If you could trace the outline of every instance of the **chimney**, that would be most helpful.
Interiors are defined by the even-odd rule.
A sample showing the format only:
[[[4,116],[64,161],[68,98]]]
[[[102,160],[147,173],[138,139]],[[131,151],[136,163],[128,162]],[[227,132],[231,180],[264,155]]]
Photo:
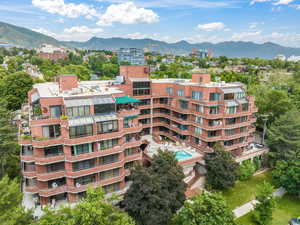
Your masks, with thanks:
[[[211,81],[211,75],[207,73],[193,73],[192,76],[192,82],[195,83],[210,83]]]
[[[71,90],[72,88],[76,88],[78,87],[78,83],[77,76],[75,75],[60,75],[58,78],[59,87],[59,91],[62,92],[66,90]]]

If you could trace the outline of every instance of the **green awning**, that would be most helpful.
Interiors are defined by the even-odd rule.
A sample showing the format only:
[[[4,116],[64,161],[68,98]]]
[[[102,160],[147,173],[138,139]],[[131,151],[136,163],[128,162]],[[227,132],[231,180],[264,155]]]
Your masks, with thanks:
[[[140,100],[133,98],[132,98],[128,96],[120,96],[122,97],[118,97],[114,98],[116,99],[116,104],[120,104],[135,103],[140,102]]]
[[[125,116],[124,119],[132,119],[137,117],[139,115],[128,115],[130,116]]]

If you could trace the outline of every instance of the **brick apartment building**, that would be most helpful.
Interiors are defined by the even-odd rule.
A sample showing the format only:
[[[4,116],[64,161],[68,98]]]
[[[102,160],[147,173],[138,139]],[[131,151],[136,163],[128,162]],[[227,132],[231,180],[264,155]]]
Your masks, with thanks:
[[[149,79],[149,68],[144,66],[120,66],[120,76],[114,81],[77,81],[77,77],[70,75],[63,75],[59,77],[57,82],[35,84],[33,89],[28,94],[28,103],[23,105],[19,142],[22,148],[21,155],[22,172],[24,181],[23,192],[31,196],[35,201],[39,201],[43,205],[62,199],[73,202],[83,196],[88,186],[102,186],[105,192],[122,194],[126,191],[130,184],[129,176],[131,167],[136,163],[140,163],[144,160],[150,160],[155,151],[153,146],[160,145],[176,150],[179,162],[183,167],[190,190],[205,173],[203,158],[205,152],[211,152],[213,145],[217,142],[221,142],[227,151],[231,151],[238,162],[263,154],[267,150],[249,148],[250,143],[254,142],[254,136],[255,128],[253,124],[256,120],[254,113],[258,111],[255,106],[253,97],[245,96],[244,85],[240,83],[211,82],[209,74],[197,73],[193,74],[191,80],[177,79]],[[186,149],[186,151],[177,152],[177,149]]]
[[[44,59],[48,59],[54,61],[56,61],[60,59],[67,59],[68,57],[68,53],[65,48],[61,47],[58,47],[47,44],[43,44],[40,48],[37,49],[37,56]]]

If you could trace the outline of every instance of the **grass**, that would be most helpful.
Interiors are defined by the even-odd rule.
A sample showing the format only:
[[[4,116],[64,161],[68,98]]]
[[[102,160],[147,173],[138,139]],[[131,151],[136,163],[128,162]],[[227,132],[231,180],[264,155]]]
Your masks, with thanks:
[[[226,200],[230,208],[231,209],[235,209],[235,208],[244,204],[254,199],[255,199],[255,195],[257,188],[258,184],[259,184],[265,180],[269,182],[271,182],[271,173],[272,172],[268,171],[267,172],[254,176],[249,180],[247,181],[241,181],[236,183],[234,187],[224,191],[222,191],[222,193]]]
[[[269,225],[287,225],[290,219],[292,218],[299,217],[300,215],[300,198],[295,197],[295,196],[286,195],[284,196],[278,200],[276,209],[274,210],[272,223]],[[236,220],[242,225],[255,225],[251,220],[251,214],[253,213],[248,213],[248,214]]]

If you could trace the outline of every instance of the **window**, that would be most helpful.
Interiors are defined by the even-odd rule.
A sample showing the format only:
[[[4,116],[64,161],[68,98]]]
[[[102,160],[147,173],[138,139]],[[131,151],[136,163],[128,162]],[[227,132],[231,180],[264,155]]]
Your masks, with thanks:
[[[195,127],[195,133],[198,135],[202,134],[202,129],[198,127]]]
[[[237,107],[235,106],[228,106],[230,107],[226,107],[226,113],[231,114],[235,114],[237,111]]]
[[[77,178],[74,179],[74,185],[80,184],[81,185],[86,185],[92,183],[94,183],[96,179],[95,176],[95,174],[91,174],[93,175],[89,175]]]
[[[93,134],[93,126],[92,124],[90,125],[84,125],[80,126],[70,127],[70,138],[75,138],[88,136],[92,136]]]
[[[132,162],[128,162],[124,164],[124,167],[127,171],[127,169],[131,169],[136,165],[138,164],[138,161],[130,161]]]
[[[99,158],[100,165],[104,165],[116,162],[120,161],[119,160],[119,154],[113,154],[115,155],[110,155],[102,157]]]
[[[150,82],[133,82],[133,87],[134,89],[143,88],[150,88]]]
[[[208,137],[214,137],[218,136],[218,135],[217,131],[208,131]]]
[[[124,152],[125,156],[125,157],[137,154],[138,152],[139,151],[133,148],[128,148],[127,150],[126,148]]]
[[[93,152],[93,144],[91,143],[86,143],[88,144],[84,144],[72,146],[72,155],[77,155]]]
[[[160,104],[168,104],[169,99],[167,98],[160,98],[159,101]]]
[[[248,117],[246,116],[244,116],[240,118],[240,122],[246,122],[248,119]]]
[[[226,121],[226,125],[231,125],[236,123],[236,118],[227,118]]]
[[[245,98],[245,92],[239,92],[236,94],[236,98],[239,99]]]
[[[60,171],[65,170],[65,166],[64,162],[58,162],[60,163],[56,163],[47,165],[47,171],[48,173]]]
[[[103,180],[119,176],[120,174],[120,169],[118,168],[116,169],[114,169],[106,171],[100,173],[100,180]]]
[[[100,141],[100,150],[103,150],[110,149],[116,146],[117,144],[118,146],[118,139],[110,139],[108,140]]]
[[[213,106],[209,107],[209,114],[218,114],[219,112],[219,106]]]
[[[245,141],[245,137],[240,137],[239,139],[239,143],[243,143]]]
[[[133,126],[133,120],[130,118],[124,118],[123,123],[123,127],[125,128],[129,128]]]
[[[58,146],[45,147],[44,149],[45,157],[50,157],[64,154],[63,150],[63,146],[62,145],[58,145]]]
[[[78,162],[73,163],[73,170],[74,172],[77,171],[88,169],[95,167],[95,159],[88,159],[90,160],[86,160]]]
[[[195,117],[195,122],[201,124],[203,123],[203,118],[198,116]]]
[[[234,145],[234,141],[232,140],[228,140],[230,141],[224,141],[224,145],[226,146],[230,146]]]
[[[247,103],[243,104],[242,105],[242,111],[248,111],[249,107],[249,104]]]
[[[201,145],[202,142],[201,141],[199,138],[195,138],[194,136],[194,143],[198,145]]]
[[[221,98],[221,94],[219,93],[210,93],[210,97],[209,100],[212,101],[220,101]]]
[[[168,87],[166,90],[167,90],[168,95],[173,95],[173,88]]]
[[[33,149],[31,145],[30,146],[22,145],[21,150],[22,155],[29,155],[27,156],[32,155],[33,155]]]
[[[48,181],[48,188],[53,188],[62,186],[66,184],[66,178],[64,177],[62,178],[56,179]]]
[[[73,117],[88,116],[90,115],[90,106],[86,105],[88,106],[82,106],[72,107],[68,107],[67,110],[67,114],[69,117]]]
[[[133,92],[133,96],[137,96],[150,95],[150,89],[134,89]]]
[[[61,106],[59,105],[57,106],[50,106],[50,112],[51,118],[60,118],[61,114],[62,116]]]
[[[147,115],[151,113],[151,110],[149,109],[141,109],[140,111],[140,115]]]
[[[61,134],[61,132],[60,125],[50,125],[48,126],[43,126],[43,137],[50,138],[56,138],[60,136]]]
[[[183,109],[188,109],[188,101],[183,100],[179,100],[180,108]]]
[[[114,113],[116,109],[115,104],[96,104],[98,105],[94,105],[94,113],[97,114],[105,114]]]
[[[235,135],[235,129],[227,129],[229,130],[225,130],[225,136],[230,136]]]
[[[203,105],[195,105],[195,109],[197,113],[198,112],[203,113],[204,112],[204,108]]]
[[[209,120],[208,123],[209,126],[218,126],[222,124],[222,121],[220,120]]]
[[[112,120],[114,121],[106,121],[97,123],[97,130],[99,134],[106,133],[117,132],[118,130],[118,121],[116,120]]]
[[[234,98],[234,93],[226,93],[228,94],[224,94],[224,100],[234,100],[235,96]]]
[[[116,183],[112,184],[103,186],[104,191],[106,194],[109,193],[115,192],[120,190],[120,183]]]
[[[192,99],[197,100],[201,100],[202,98],[202,92],[194,91],[192,91]]]
[[[179,89],[177,92],[177,94],[178,96],[183,97],[184,95],[184,90],[183,89]]]
[[[243,133],[247,131],[247,127],[241,127],[240,129],[240,133]]]

